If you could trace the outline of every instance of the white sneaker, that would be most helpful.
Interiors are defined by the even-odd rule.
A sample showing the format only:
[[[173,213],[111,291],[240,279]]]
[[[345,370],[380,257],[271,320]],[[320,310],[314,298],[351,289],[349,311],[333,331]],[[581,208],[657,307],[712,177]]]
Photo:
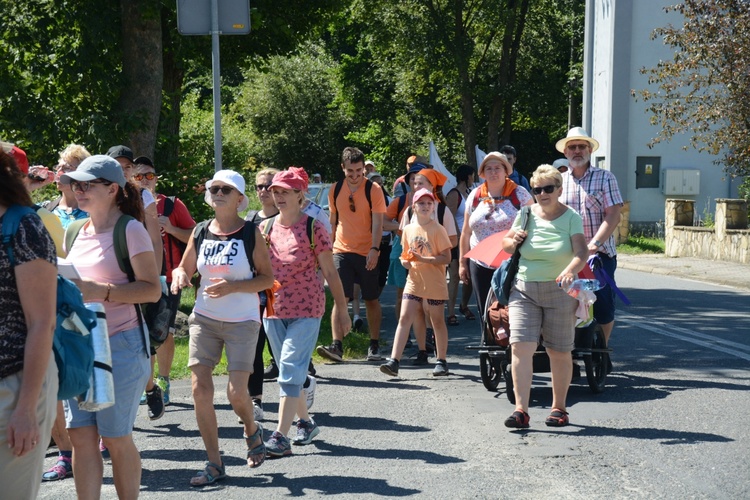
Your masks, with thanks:
[[[314,397],[317,384],[315,377],[309,376],[308,377],[310,381],[309,387],[304,390],[306,394],[306,402],[308,411],[312,406],[314,402]]]
[[[264,419],[264,412],[261,401],[257,400],[253,400],[254,419],[256,422],[261,421]]]

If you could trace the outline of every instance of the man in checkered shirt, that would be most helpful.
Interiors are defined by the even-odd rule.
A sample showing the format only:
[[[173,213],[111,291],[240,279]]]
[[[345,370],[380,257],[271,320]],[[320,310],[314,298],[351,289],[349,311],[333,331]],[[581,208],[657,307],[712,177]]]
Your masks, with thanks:
[[[582,127],[571,128],[566,137],[556,143],[556,149],[569,160],[569,170],[563,174],[563,192],[560,201],[575,209],[583,218],[585,236],[590,254],[598,254],[602,261],[604,270],[613,280],[617,265],[615,241],[613,234],[620,221],[620,213],[623,202],[615,176],[610,171],[591,166],[591,154],[598,149],[599,143],[588,135]],[[613,288],[608,285],[596,293],[597,299],[594,305],[594,317],[601,326],[606,341],[608,342],[614,325],[615,305],[615,294]]]

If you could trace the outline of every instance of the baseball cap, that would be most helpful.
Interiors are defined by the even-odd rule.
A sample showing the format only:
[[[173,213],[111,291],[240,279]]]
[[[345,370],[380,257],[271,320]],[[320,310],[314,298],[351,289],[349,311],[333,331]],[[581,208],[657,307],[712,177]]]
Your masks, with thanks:
[[[126,182],[122,168],[118,162],[110,156],[104,155],[94,155],[83,160],[75,171],[66,173],[60,177],[61,184],[70,184],[71,180],[82,182],[85,181],[92,181],[98,179],[103,179],[117,184],[122,188],[125,186]]]
[[[420,199],[424,197],[428,197],[434,201],[436,201],[436,197],[433,192],[425,188],[420,188],[414,195],[411,203],[415,203]]]
[[[134,160],[134,156],[132,151],[129,147],[122,145],[118,145],[110,148],[107,152],[107,156],[116,159],[120,157],[124,157],[128,159],[132,162]]]

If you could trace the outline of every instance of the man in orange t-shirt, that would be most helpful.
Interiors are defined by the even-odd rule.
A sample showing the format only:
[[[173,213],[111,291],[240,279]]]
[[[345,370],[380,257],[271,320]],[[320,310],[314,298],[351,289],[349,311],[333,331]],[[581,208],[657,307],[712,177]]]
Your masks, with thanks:
[[[338,195],[334,201],[337,189],[335,185],[328,193],[333,242],[333,257],[348,301],[352,300],[355,281],[359,284],[366,307],[368,325],[371,339],[367,359],[374,361],[383,359],[379,352],[379,340],[382,312],[379,300],[380,289],[378,280],[379,274],[378,263],[383,223],[383,216],[386,211],[385,197],[380,186],[366,179],[364,154],[358,148],[348,147],[343,150],[341,164],[345,177],[338,191]],[[342,341],[347,332],[339,331],[333,326],[333,340],[331,346],[318,346],[317,351],[320,355],[334,361],[342,361],[343,351]]]

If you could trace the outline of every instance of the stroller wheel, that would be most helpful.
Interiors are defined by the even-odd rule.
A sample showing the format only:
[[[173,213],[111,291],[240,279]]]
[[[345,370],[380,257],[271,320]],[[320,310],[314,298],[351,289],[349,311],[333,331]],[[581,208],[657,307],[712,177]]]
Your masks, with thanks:
[[[498,358],[493,358],[487,353],[481,353],[479,358],[480,362],[480,372],[483,384],[488,391],[496,391],[502,376],[502,370],[499,369],[500,362]]]
[[[599,393],[603,392],[605,388],[609,358],[609,354],[601,352],[593,352],[589,355],[584,355],[584,362],[587,380],[590,388],[594,393]],[[595,349],[605,349],[606,345],[601,326],[595,323],[590,327],[594,328],[592,332],[590,348]]]
[[[502,360],[502,372],[505,383],[506,389],[506,396],[508,400],[511,404],[515,404],[516,400],[514,391],[514,387],[510,363],[510,353],[508,349],[508,357]]]

